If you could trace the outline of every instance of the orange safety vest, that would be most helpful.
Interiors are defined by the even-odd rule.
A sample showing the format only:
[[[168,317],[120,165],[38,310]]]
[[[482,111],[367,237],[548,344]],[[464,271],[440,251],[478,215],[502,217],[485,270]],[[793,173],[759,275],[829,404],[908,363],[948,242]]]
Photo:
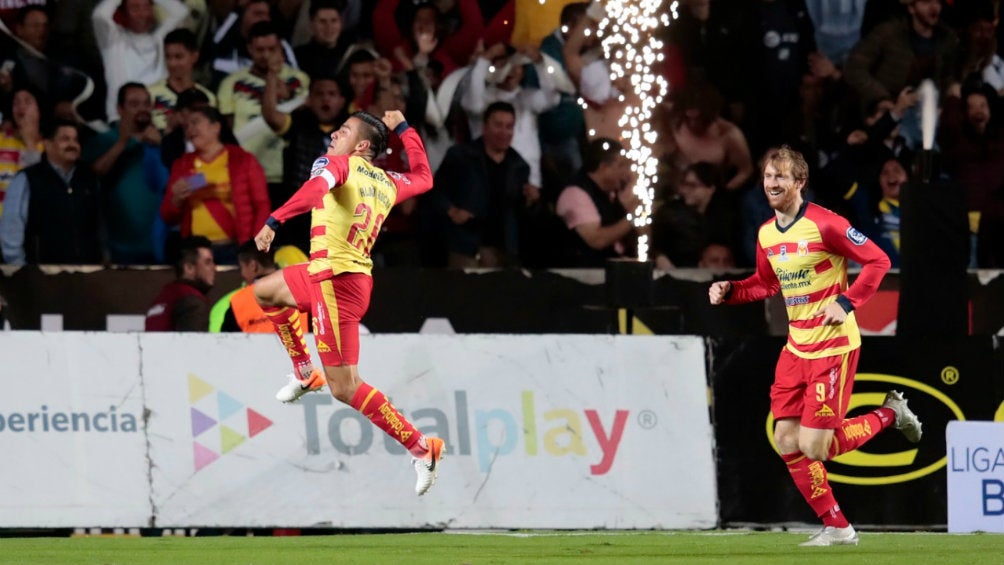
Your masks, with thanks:
[[[230,299],[231,308],[238,325],[244,333],[272,333],[275,327],[267,317],[255,299],[253,285],[248,285],[233,294]]]

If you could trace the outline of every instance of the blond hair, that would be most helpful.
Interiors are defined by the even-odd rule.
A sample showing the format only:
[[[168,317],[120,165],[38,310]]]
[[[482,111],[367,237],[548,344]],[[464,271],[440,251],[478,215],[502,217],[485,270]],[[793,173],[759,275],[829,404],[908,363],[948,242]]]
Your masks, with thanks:
[[[779,172],[792,174],[791,175],[795,181],[808,181],[809,171],[808,165],[803,155],[786,144],[781,146],[769,149],[765,154],[761,162],[760,172],[762,177],[765,171],[767,165],[771,165]]]

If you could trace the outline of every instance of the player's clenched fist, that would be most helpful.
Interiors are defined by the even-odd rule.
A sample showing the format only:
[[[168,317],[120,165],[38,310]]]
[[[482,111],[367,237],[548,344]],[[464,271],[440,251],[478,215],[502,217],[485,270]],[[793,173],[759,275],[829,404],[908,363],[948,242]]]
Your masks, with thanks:
[[[398,125],[405,121],[403,113],[397,110],[390,111],[385,111],[382,121],[383,121],[390,131],[394,131]]]
[[[267,225],[262,227],[254,239],[255,239],[256,245],[259,251],[268,252],[272,241],[273,241],[275,233],[273,229]]]
[[[712,305],[717,305],[722,304],[731,287],[731,281],[718,281],[711,284],[709,291],[709,300]]]

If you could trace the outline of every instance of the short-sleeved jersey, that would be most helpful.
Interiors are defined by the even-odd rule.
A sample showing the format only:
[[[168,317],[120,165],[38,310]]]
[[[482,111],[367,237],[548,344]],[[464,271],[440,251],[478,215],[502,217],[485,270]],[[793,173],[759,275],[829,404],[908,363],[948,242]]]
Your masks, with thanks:
[[[370,274],[372,267],[370,252],[393,205],[430,189],[432,185],[432,176],[421,140],[413,129],[407,129],[401,135],[412,170],[407,174],[385,171],[360,156],[342,155],[338,156],[326,155],[316,159],[310,178],[289,201],[272,214],[273,219],[282,222],[309,209],[311,213],[310,263],[308,271],[312,280],[324,280],[340,273],[352,272]]]
[[[782,229],[775,218],[760,227],[757,242],[757,272],[743,281],[734,282],[726,303],[742,303],[767,298],[780,290],[784,298],[789,322],[789,335],[786,347],[794,354],[807,359],[842,354],[860,346],[860,335],[852,309],[868,300],[874,293],[890,265],[889,259],[879,247],[855,229],[843,217],[814,204],[806,203],[793,223]],[[846,321],[838,325],[821,325],[822,317],[814,315],[835,300],[849,312]],[[863,265],[855,284],[848,287],[848,259]]]

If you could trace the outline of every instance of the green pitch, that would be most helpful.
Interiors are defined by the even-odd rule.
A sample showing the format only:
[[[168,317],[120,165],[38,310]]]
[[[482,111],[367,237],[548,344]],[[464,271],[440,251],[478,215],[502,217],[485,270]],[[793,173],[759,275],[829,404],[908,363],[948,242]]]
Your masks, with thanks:
[[[0,538],[0,564],[28,565],[190,565],[483,565],[494,564],[571,565],[590,564],[617,565],[652,564],[805,565],[815,563],[830,565],[918,565],[1004,565],[1004,535],[955,535],[936,533],[861,533],[860,547],[802,548],[796,546],[808,536],[798,533],[723,532],[553,532],[478,534],[459,533],[373,534],[289,537],[152,537]]]

